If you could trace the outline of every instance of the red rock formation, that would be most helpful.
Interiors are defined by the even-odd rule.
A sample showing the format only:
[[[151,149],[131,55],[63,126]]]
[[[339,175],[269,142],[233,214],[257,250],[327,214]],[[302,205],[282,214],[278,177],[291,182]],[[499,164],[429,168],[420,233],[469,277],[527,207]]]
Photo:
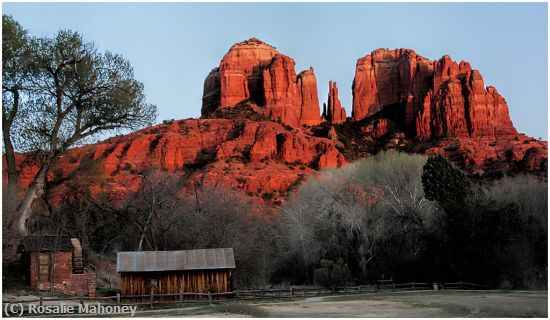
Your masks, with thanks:
[[[141,180],[135,172],[150,168],[162,169],[183,177],[190,183],[199,181],[206,186],[221,183],[231,188],[237,188],[259,197],[265,192],[284,194],[304,175],[308,175],[319,169],[338,167],[346,163],[343,156],[335,147],[332,140],[308,135],[299,131],[289,130],[280,124],[270,121],[253,121],[245,119],[190,119],[154,126],[124,136],[114,137],[99,143],[72,149],[52,168],[49,181],[71,177],[68,181],[57,186],[50,192],[54,203],[58,204],[74,183],[84,183],[91,184],[91,189],[98,195],[104,190],[108,190],[117,198],[123,198],[128,191],[136,191]],[[24,164],[20,181],[21,187],[28,187],[39,167],[30,164]],[[191,185],[186,185],[182,191],[192,190]],[[19,156],[18,164],[23,163],[24,156]],[[93,170],[89,168],[89,163],[93,164]]]
[[[476,69],[466,74],[465,81],[465,90],[467,94],[471,136],[475,137],[489,135],[516,135],[517,133],[510,118],[508,107],[505,100],[497,91],[494,87],[490,86],[485,89],[483,79],[481,75]]]
[[[289,57],[281,54],[278,54],[273,57],[271,62],[267,68],[263,70],[263,85],[265,108],[265,114],[271,119],[283,122],[295,127],[299,126],[300,109],[301,101],[301,97],[296,84],[295,61]]]
[[[548,160],[548,154],[547,149],[542,148],[538,147],[532,147],[527,149],[520,163],[520,170],[531,172],[547,172]]]
[[[300,118],[300,125],[311,126],[317,125],[321,123],[319,105],[317,86],[316,78],[312,67],[309,69],[301,72],[297,77],[297,86],[301,97]]]
[[[441,154],[461,167],[465,168],[467,172],[477,174],[483,175],[487,173],[501,173],[519,170],[526,172],[536,173],[546,175],[548,156],[548,145],[546,141],[542,141],[536,140],[521,134],[513,137],[505,136],[489,137],[458,137],[444,138],[428,145],[422,144],[418,144],[412,151],[423,153],[430,155],[437,154]]]
[[[425,141],[433,138],[451,135],[461,137],[477,137],[503,135],[513,136],[518,134],[510,119],[506,102],[498,93],[494,87],[485,88],[482,76],[478,70],[472,70],[468,64],[463,62],[459,65],[445,56],[436,65],[444,67],[438,67],[434,76],[434,82],[435,96],[431,91],[427,93],[423,106],[419,109],[417,123],[417,136],[420,140]],[[449,74],[453,76],[444,76]]]
[[[312,126],[320,123],[319,108],[316,79],[312,67],[296,76],[294,59],[279,53],[275,48],[262,42],[256,38],[252,39],[233,45],[221,61],[218,73],[214,71],[206,78],[204,88],[202,114],[204,118],[219,108],[229,108],[247,100],[255,106],[257,111],[274,120],[296,127],[303,125]]]
[[[202,103],[201,115],[205,116],[209,114],[214,111],[219,106],[221,102],[220,91],[220,87],[219,68],[214,68],[209,74],[206,79],[204,85]]]
[[[252,99],[253,101],[262,102],[263,96],[262,87],[263,89],[262,77],[263,69],[270,64],[273,57],[279,53],[275,48],[255,38],[250,39],[233,45],[221,61],[219,69],[220,85],[220,107],[231,107],[246,99]],[[208,95],[211,92],[205,92],[204,96]]]
[[[336,82],[329,81],[328,107],[326,118],[332,124],[338,124],[342,123],[346,121],[346,114],[345,110],[342,106],[338,96],[338,90]]]
[[[404,104],[409,125],[414,122],[415,109],[422,101],[429,87],[433,72],[433,65],[431,61],[416,54],[412,49],[399,49],[393,50],[379,49],[357,60],[355,76],[352,87],[353,103],[352,116],[354,120],[361,120],[378,112],[384,107],[399,104]]]
[[[473,70],[468,63],[463,61],[458,64],[447,55],[436,61],[430,61],[418,55],[410,49],[399,49],[393,50],[379,49],[358,60],[353,87],[353,120],[360,120],[378,113],[388,108],[399,109],[400,114],[396,116],[403,124],[403,130],[409,135],[423,141],[438,137],[452,136],[465,137],[474,137],[517,134],[510,119],[506,102],[492,86],[485,89],[482,76],[477,70]]]
[[[379,138],[393,132],[393,124],[390,120],[386,119],[378,119],[374,121],[373,126],[372,136],[376,138]]]

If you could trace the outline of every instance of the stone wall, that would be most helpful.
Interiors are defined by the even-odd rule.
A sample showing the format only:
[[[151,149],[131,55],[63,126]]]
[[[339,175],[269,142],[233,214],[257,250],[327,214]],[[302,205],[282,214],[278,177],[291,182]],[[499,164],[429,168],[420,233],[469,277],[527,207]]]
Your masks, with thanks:
[[[59,252],[45,253],[51,255],[52,259],[51,282],[39,281],[38,270],[39,252],[34,252],[30,254],[30,282],[31,288],[43,291],[51,290],[51,286],[53,283],[53,290],[59,292],[70,295],[76,295],[95,296],[96,280],[96,273],[72,274],[72,252],[68,251],[64,252]]]

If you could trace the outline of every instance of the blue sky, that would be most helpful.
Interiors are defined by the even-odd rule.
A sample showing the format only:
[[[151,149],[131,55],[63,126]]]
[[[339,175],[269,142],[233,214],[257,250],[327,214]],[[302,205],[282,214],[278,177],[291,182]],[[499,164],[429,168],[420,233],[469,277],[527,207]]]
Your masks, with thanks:
[[[340,98],[347,112],[351,113],[351,86],[357,59],[378,48],[412,48],[419,54],[433,60],[447,53],[456,61],[466,60],[484,76],[486,86],[493,85],[507,99],[513,123],[518,130],[531,136],[547,138],[547,3],[541,3],[339,3],[202,3],[3,3],[3,13],[12,15],[33,35],[53,35],[60,29],[70,29],[78,31],[102,50],[108,50],[122,54],[134,65],[136,78],[144,83],[148,100],[158,106],[159,113],[158,122],[169,118],[179,119],[199,116],[204,79],[210,70],[217,65],[232,44],[255,36],[276,47],[281,52],[294,58],[298,72],[313,65],[317,76],[320,102],[326,101],[329,80],[337,81],[339,88]]]

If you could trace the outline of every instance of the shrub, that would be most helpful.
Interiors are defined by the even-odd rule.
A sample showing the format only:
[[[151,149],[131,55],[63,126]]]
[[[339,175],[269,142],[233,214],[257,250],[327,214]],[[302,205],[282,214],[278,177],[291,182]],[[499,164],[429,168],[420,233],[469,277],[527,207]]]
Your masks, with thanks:
[[[317,284],[326,288],[344,286],[348,282],[351,277],[351,274],[347,264],[340,257],[336,262],[326,259],[321,259],[321,267],[315,270],[314,275],[314,282]]]

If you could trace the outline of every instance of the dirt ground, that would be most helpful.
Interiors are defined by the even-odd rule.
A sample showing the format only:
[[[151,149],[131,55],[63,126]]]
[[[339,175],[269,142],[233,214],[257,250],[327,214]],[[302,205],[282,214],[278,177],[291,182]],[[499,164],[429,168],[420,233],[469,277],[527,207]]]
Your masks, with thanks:
[[[208,317],[212,318],[239,317],[325,317],[329,318],[338,317],[419,317],[423,318],[438,317],[548,317],[548,296],[546,291],[456,291],[446,290],[440,291],[382,293],[340,296],[316,297],[291,301],[280,301],[257,303],[247,302],[228,302],[211,306],[180,307],[150,310],[142,308],[136,313],[136,317]],[[22,294],[16,300],[24,300],[31,297]]]
[[[315,297],[291,301],[255,303],[227,303],[216,305],[211,307],[207,306],[190,310],[161,310],[149,313],[139,314],[140,317],[217,317],[294,317],[298,318],[307,317],[333,318],[348,317],[416,317],[420,318],[443,317],[547,317],[548,311],[548,297],[546,291],[513,292],[491,291],[447,291],[442,291],[382,293],[325,297]]]
[[[261,306],[260,309],[267,311],[273,317],[376,317],[444,317],[452,315],[439,308],[429,307],[421,307],[410,305],[405,302],[366,300],[328,301],[322,299],[319,301],[306,301],[266,306]]]
[[[547,292],[477,292],[445,291],[431,292],[411,292],[346,296],[319,298],[312,298],[301,301],[259,306],[261,310],[268,312],[271,317],[547,317],[548,307]]]

